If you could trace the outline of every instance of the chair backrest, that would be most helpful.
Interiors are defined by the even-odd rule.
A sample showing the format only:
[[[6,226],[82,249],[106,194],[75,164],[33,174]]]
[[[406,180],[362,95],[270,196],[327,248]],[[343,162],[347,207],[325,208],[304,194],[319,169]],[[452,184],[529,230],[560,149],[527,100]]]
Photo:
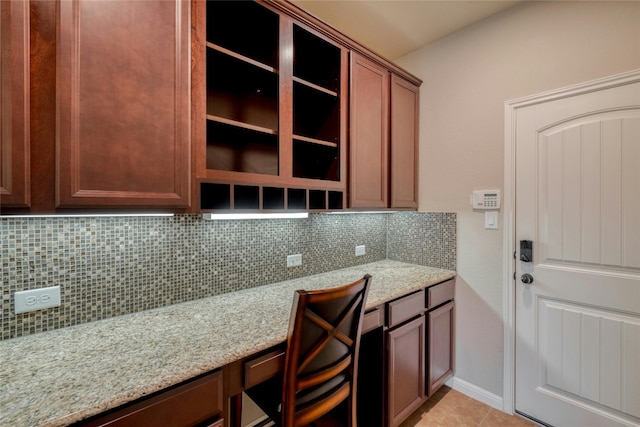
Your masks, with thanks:
[[[360,337],[365,304],[372,277],[366,274],[362,279],[347,285],[326,290],[306,291],[300,290],[296,292],[289,325],[283,384],[283,393],[281,413],[282,419],[281,423],[283,427],[303,426],[321,417],[346,399],[348,411],[348,426],[356,427],[356,395],[357,373]]]

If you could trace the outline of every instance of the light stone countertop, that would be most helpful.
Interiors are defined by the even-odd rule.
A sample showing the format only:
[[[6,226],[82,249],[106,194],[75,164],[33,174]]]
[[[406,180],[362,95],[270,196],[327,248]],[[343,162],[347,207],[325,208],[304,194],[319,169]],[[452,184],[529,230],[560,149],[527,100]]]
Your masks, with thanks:
[[[150,310],[13,339],[0,342],[0,426],[62,426],[81,420],[228,364],[282,342],[286,337],[294,291],[298,289],[323,289],[342,285],[355,281],[367,273],[374,276],[367,300],[368,309],[411,292],[456,276],[453,271],[385,260],[367,264]]]

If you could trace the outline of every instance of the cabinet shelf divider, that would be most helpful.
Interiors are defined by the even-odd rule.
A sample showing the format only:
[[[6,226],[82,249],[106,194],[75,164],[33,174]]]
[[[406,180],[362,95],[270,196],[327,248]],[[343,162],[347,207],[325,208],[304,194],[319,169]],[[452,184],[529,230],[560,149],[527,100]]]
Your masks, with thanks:
[[[263,133],[273,135],[278,135],[278,131],[274,129],[253,125],[213,115],[207,114],[207,120],[226,124],[238,127]]]
[[[274,73],[278,74],[278,69],[262,63],[240,54],[210,42],[206,42],[207,47],[230,56],[265,70]]]
[[[297,135],[293,135],[293,139],[296,140],[310,143],[335,148],[337,148],[339,144],[332,142],[318,139]]]
[[[334,97],[338,97],[338,93],[335,91],[330,90],[302,79],[298,77],[293,76],[293,81],[322,92],[329,95]]]

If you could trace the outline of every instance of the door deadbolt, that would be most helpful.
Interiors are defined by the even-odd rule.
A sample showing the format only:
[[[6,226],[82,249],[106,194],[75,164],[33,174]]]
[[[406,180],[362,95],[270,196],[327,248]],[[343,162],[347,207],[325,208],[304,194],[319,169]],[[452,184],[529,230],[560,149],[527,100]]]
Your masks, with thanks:
[[[521,276],[521,280],[523,284],[529,284],[533,283],[534,279],[532,275],[528,273],[526,273]]]
[[[533,262],[533,242],[529,240],[521,240],[520,243],[520,260],[524,262]]]

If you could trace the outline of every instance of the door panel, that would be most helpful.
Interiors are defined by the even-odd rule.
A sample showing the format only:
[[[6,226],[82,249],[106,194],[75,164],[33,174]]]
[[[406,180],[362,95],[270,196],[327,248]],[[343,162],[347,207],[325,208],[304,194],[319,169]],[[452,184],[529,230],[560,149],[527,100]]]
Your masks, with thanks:
[[[351,58],[350,111],[350,169],[349,206],[355,208],[388,207],[388,159],[389,141],[388,130],[389,78],[388,71],[383,67],[353,52]]]
[[[597,90],[569,93],[550,101],[522,107],[517,112],[516,145],[516,240],[534,240],[534,262],[516,262],[516,410],[553,426],[591,425],[604,426],[640,425],[640,363],[638,359],[640,340],[640,119],[640,84],[637,80]],[[534,283],[524,285],[519,278],[526,273],[533,275]]]
[[[28,207],[31,201],[30,192],[30,114],[29,45],[30,18],[28,1],[0,1],[0,144],[0,208],[5,207]]]
[[[418,129],[419,121],[419,87],[393,74],[391,78],[391,132],[390,153],[391,208],[398,208],[402,207],[417,208],[418,192],[418,153],[419,133]]]
[[[548,299],[541,299],[538,308],[541,327],[538,331],[539,352],[538,361],[540,368],[539,391],[560,398],[574,402],[574,404],[601,405],[607,409],[640,417],[640,404],[632,396],[638,396],[638,379],[640,372],[636,361],[640,342],[640,319],[636,316],[625,315],[609,310]]]
[[[57,116],[56,139],[57,207],[104,206],[122,207],[137,206],[187,207],[189,203],[190,155],[189,127],[190,119],[189,79],[190,61],[189,49],[190,19],[190,3],[174,1],[119,2],[75,0],[58,2],[57,75],[56,98]]]
[[[397,426],[419,407],[423,401],[425,390],[425,340],[425,329],[426,325],[425,316],[420,317],[394,329],[387,333],[388,351],[388,426]]]
[[[541,180],[539,214],[540,223],[538,241],[542,243],[542,262],[549,260],[636,268],[640,267],[640,212],[637,195],[640,189],[640,112],[631,110],[592,116],[564,123],[540,133],[538,143],[540,152],[538,172]]]

